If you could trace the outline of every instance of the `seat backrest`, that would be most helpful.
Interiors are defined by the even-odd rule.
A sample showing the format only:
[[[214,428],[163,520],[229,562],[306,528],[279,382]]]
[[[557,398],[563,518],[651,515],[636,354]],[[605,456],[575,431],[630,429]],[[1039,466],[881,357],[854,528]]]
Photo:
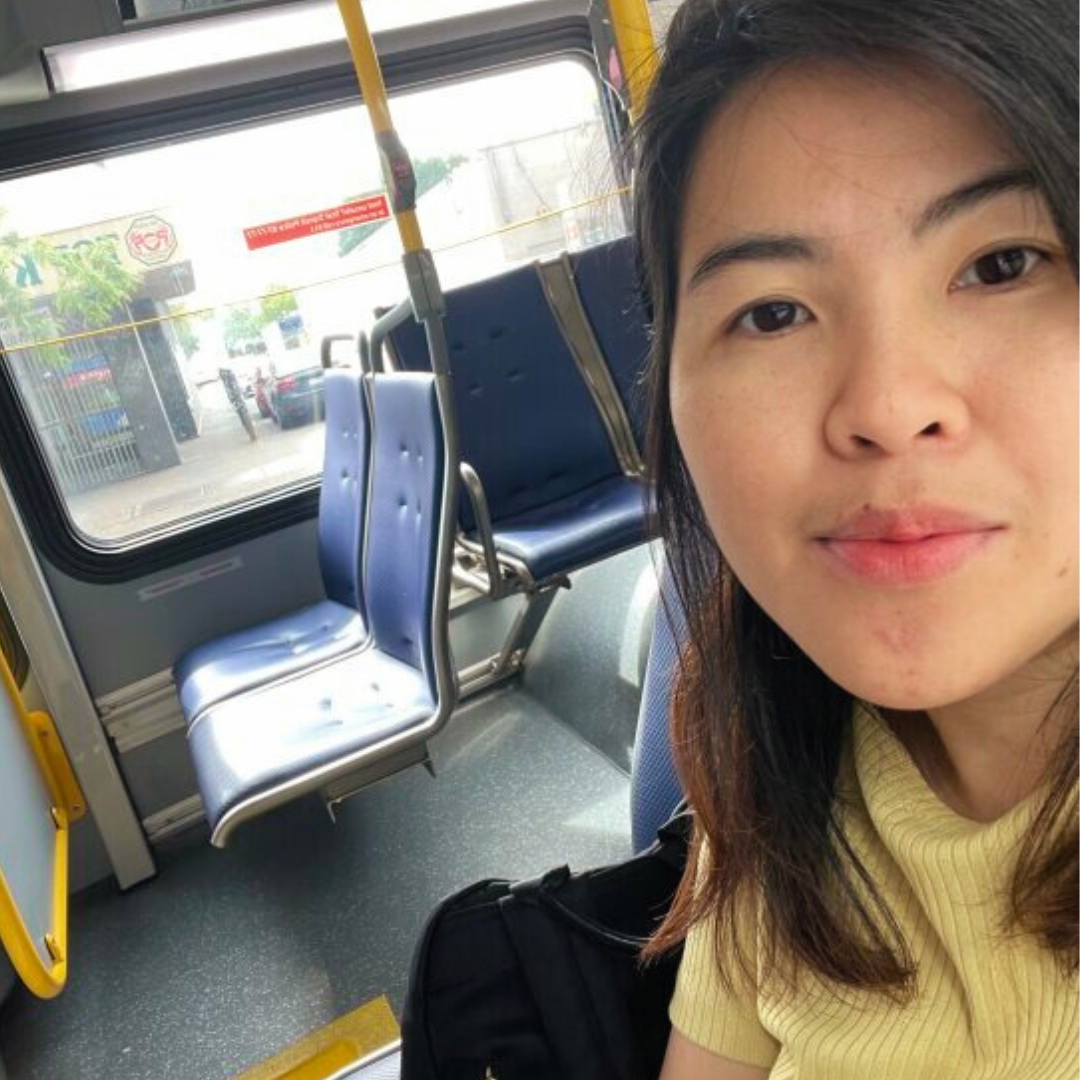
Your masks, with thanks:
[[[660,595],[657,601],[652,637],[643,687],[631,767],[631,816],[633,850],[638,853],[648,847],[656,837],[657,830],[666,822],[683,797],[672,756],[670,732],[670,709],[678,663],[679,645],[685,633],[685,621],[669,576],[665,571],[661,576]]]
[[[461,460],[471,465],[481,478],[493,523],[548,504],[622,472],[589,391],[566,344],[545,297],[535,268],[530,265],[446,293],[445,327],[454,382],[454,402]],[[431,370],[423,328],[411,321],[392,332],[391,339],[398,364],[408,370]],[[471,510],[463,499],[458,513],[465,530],[475,526]]]
[[[444,655],[450,570],[442,561],[451,548],[442,542],[446,509],[443,505],[448,465],[445,436],[434,375],[401,372],[375,375],[369,381],[372,409],[372,477],[367,515],[368,539],[365,558],[365,587],[370,631],[374,647],[424,672],[433,700],[439,697],[440,653]]]
[[[367,496],[370,450],[370,420],[360,372],[352,369],[330,369],[325,371],[323,381],[325,400],[325,449],[318,519],[318,544],[320,567],[327,597],[363,613],[364,607],[361,568],[365,507]]]
[[[647,404],[643,382],[649,351],[646,315],[639,287],[632,245],[628,237],[583,250],[571,256],[574,276],[581,302],[621,397],[639,446],[643,448],[647,421]]]

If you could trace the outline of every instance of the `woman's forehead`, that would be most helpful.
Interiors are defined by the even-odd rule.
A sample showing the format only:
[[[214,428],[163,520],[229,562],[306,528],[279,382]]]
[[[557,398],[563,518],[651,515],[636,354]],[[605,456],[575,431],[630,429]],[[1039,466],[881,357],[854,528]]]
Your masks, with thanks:
[[[831,62],[797,64],[763,75],[739,90],[705,127],[693,161],[680,227],[684,252],[697,233],[729,230],[835,234],[837,229],[866,227],[886,215],[902,215],[958,184],[1015,161],[1005,139],[975,97],[955,80],[912,66],[889,63],[867,67]]]

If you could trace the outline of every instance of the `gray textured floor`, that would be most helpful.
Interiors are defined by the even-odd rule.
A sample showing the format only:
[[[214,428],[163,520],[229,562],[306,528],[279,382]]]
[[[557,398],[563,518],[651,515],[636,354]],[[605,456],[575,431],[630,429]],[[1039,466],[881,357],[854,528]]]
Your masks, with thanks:
[[[578,868],[622,858],[630,849],[627,776],[520,688],[509,688],[467,706],[452,721],[433,750],[439,779],[413,768],[348,801],[335,828],[318,802],[301,802],[245,827],[227,852],[211,849],[201,835],[162,855],[158,879],[121,896],[105,884],[76,897],[71,917],[72,975],[63,996],[47,1004],[17,993],[0,1016],[0,1042],[12,1080],[225,1080],[378,993],[387,993],[396,1011],[400,1007],[409,956],[425,913],[447,893],[483,876],[524,877],[565,861]]]
[[[572,588],[560,592],[530,653],[524,676],[524,686],[535,699],[558,716],[566,718],[583,737],[629,773],[635,727],[631,721],[636,715],[651,634],[656,595],[655,570],[647,548],[638,547],[574,574]]]

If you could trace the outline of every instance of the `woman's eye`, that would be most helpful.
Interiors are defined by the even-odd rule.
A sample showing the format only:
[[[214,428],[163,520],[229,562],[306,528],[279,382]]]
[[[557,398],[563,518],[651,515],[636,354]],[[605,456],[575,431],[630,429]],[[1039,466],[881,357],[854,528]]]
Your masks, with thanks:
[[[956,280],[957,287],[982,286],[993,286],[1005,284],[1025,276],[1040,261],[1044,258],[1043,254],[1035,249],[1027,247],[1011,247],[992,251],[973,261]]]
[[[777,333],[808,321],[811,313],[801,305],[787,301],[770,301],[752,306],[734,321],[732,328],[759,335]]]

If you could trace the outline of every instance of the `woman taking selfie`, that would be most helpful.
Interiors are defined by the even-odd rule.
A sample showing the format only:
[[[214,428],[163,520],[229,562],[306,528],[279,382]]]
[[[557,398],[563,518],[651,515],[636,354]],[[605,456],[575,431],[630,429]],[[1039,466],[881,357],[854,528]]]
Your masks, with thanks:
[[[647,950],[655,955],[685,940],[663,1080],[960,1080],[1064,1080],[1077,1074],[1077,733],[1078,507],[1076,5],[1057,0],[690,0],[677,12],[636,142],[636,233],[654,319],[652,462],[669,564],[688,627],[672,717],[674,755],[697,821],[691,861],[672,910]]]

